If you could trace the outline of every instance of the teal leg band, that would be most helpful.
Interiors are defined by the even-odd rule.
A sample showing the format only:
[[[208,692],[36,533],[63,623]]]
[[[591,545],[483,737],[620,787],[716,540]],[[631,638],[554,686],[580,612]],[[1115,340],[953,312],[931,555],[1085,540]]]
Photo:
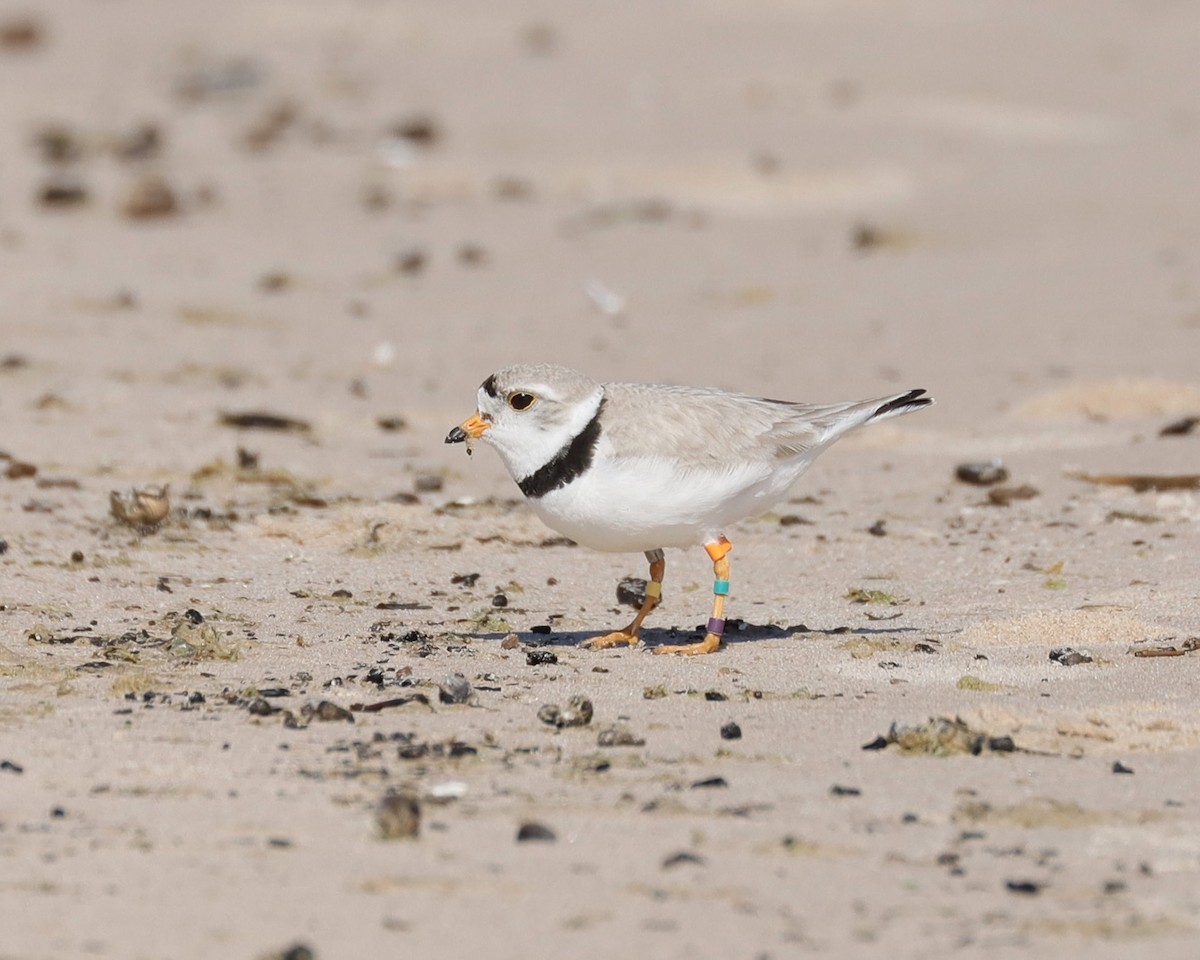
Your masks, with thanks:
[[[730,582],[725,579],[718,579],[714,581],[713,588],[714,595],[728,595],[730,587]]]

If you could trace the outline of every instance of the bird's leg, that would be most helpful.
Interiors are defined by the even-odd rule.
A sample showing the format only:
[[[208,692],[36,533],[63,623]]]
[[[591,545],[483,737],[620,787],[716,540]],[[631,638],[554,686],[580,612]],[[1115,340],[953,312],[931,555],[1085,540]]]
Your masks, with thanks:
[[[712,615],[708,622],[706,635],[703,640],[696,643],[679,645],[665,645],[654,648],[655,653],[673,653],[687,655],[700,655],[714,652],[720,648],[725,625],[724,612],[725,599],[729,591],[729,578],[730,566],[728,555],[731,549],[731,543],[722,535],[718,540],[706,544],[705,548],[713,562],[714,576],[713,592],[714,596]]]
[[[624,644],[631,646],[638,644],[641,625],[647,614],[658,605],[661,599],[662,583],[665,572],[665,555],[661,549],[646,551],[646,557],[649,563],[650,580],[646,585],[644,600],[632,622],[624,629],[584,641],[581,645],[591,649],[602,649]]]

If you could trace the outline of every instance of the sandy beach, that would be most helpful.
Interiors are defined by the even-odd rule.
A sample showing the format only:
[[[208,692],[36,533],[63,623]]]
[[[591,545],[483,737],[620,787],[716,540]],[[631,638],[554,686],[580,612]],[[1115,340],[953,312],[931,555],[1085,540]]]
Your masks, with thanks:
[[[0,8],[0,960],[417,956],[516,958],[1193,958],[1200,946],[1200,269],[1200,13],[1192,2],[720,2],[608,5],[566,3],[51,0]],[[694,638],[709,614],[711,565],[703,550],[668,551],[664,598],[637,648],[592,652],[578,642],[626,623],[617,581],[647,575],[643,557],[580,549],[537,521],[492,450],[443,444],[494,369],[535,359],[575,366],[597,379],[701,384],[802,401],[853,400],[924,386],[938,405],[852,434],[823,456],[779,509],[735,527],[728,644],[710,657],[654,656],[654,646]]]

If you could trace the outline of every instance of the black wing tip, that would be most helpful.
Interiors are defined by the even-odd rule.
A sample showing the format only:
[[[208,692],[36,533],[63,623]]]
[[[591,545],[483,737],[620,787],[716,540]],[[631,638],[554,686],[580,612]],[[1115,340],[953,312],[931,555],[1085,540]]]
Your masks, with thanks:
[[[881,405],[872,416],[872,419],[903,412],[908,412],[928,407],[934,403],[934,398],[927,396],[925,388],[916,388],[894,398]]]

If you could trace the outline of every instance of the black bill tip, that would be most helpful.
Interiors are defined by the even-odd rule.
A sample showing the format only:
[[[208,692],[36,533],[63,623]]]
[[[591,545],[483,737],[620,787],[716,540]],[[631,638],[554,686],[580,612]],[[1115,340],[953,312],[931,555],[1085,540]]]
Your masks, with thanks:
[[[461,443],[466,441],[468,437],[467,433],[463,430],[461,426],[457,426],[450,430],[445,439],[445,444]]]

